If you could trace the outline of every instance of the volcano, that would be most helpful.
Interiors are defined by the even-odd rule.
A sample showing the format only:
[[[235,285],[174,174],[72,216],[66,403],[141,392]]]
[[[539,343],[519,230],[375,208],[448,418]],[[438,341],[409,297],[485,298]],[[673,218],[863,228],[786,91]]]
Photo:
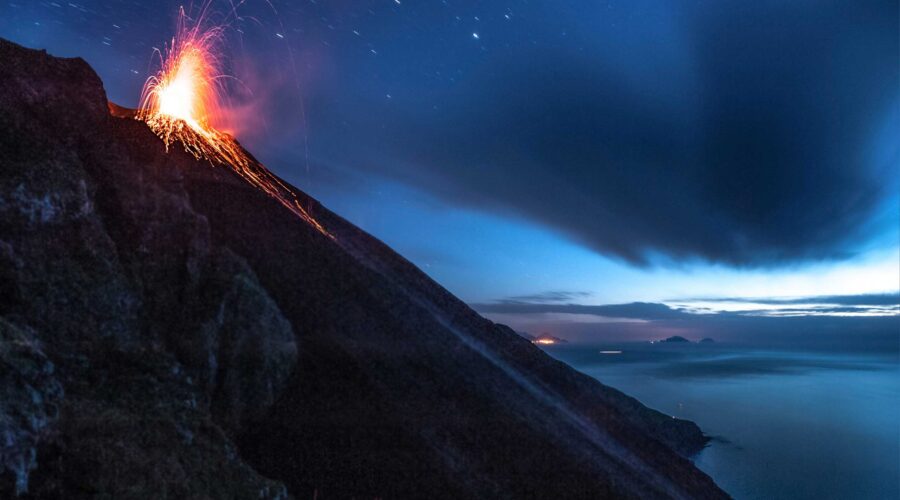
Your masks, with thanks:
[[[321,228],[316,227],[231,168],[198,159],[177,147],[168,148],[145,124],[107,101],[101,80],[82,59],[59,59],[0,39],[0,347],[0,497],[41,498],[724,498],[728,496],[689,460],[708,440],[694,423],[664,415],[554,359],[510,329],[483,318],[394,251],[291,186],[281,183]]]

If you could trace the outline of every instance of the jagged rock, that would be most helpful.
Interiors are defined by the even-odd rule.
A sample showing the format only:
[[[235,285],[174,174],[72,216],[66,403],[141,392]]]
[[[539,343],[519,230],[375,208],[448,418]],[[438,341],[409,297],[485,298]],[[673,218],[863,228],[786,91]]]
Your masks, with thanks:
[[[0,58],[9,69],[0,79],[0,315],[25,321],[31,330],[11,330],[11,323],[3,322],[3,362],[22,366],[22,350],[9,350],[10,345],[44,346],[49,366],[58,365],[58,377],[67,397],[47,386],[54,416],[19,395],[33,387],[24,373],[5,371],[0,391],[4,395],[0,431],[8,438],[2,461],[0,496],[27,492],[37,499],[99,495],[121,498],[171,497],[254,498],[275,497],[286,491],[282,484],[263,478],[240,459],[233,441],[241,426],[270,407],[296,362],[296,346],[290,325],[241,258],[211,244],[207,219],[192,210],[186,194],[179,187],[178,169],[169,168],[164,151],[145,157],[115,140],[101,82],[83,61],[56,59],[0,41]],[[7,341],[9,334],[33,336],[27,343]],[[27,354],[39,360],[45,353],[36,347]]]
[[[63,394],[62,386],[55,377],[55,367],[43,352],[41,343],[30,329],[17,327],[0,316],[0,491],[12,492],[17,495],[27,492],[29,474],[37,465],[37,447],[51,437],[58,414],[57,405]]]
[[[213,415],[218,423],[233,433],[237,433],[247,425],[263,417],[284,389],[296,363],[297,347],[292,327],[246,265],[229,253],[213,275],[219,277],[229,277],[227,281],[212,285],[216,290],[213,295],[221,297],[212,317],[200,327],[200,337],[211,339],[216,345],[216,349],[208,353]]]
[[[514,332],[482,318],[399,255],[297,190],[294,194],[333,238],[324,235],[226,167],[197,160],[174,145],[169,150],[145,125],[107,103],[100,80],[82,60],[53,58],[0,40],[0,266],[0,314],[32,337],[55,370],[60,392],[48,381],[0,378],[0,394],[13,394],[2,415],[48,415],[45,424],[31,430],[2,416],[0,433],[17,432],[15,454],[38,452],[24,472],[32,498],[279,498],[292,495],[298,498],[601,498],[605,497],[722,498],[726,495],[687,459],[707,442],[695,424],[665,416],[553,359]],[[22,382],[53,395],[58,417],[18,396]],[[16,480],[0,480],[0,495],[16,495]],[[27,351],[0,359],[4,363],[38,354]]]

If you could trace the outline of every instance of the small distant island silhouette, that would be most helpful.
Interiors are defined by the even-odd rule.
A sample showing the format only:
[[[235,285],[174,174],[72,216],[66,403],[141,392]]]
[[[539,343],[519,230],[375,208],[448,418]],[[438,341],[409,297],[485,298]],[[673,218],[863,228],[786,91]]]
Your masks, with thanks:
[[[675,335],[677,336],[671,336],[663,340],[659,340],[651,341],[651,343],[693,343],[692,341],[684,337]],[[714,339],[706,337],[696,342],[699,343],[715,343]]]

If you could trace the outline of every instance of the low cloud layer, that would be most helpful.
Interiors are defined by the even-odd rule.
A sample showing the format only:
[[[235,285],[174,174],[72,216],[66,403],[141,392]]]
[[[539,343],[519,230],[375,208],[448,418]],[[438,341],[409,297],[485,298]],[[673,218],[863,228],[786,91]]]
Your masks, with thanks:
[[[775,347],[796,346],[828,349],[897,351],[900,331],[900,308],[897,294],[811,297],[792,299],[758,299],[753,302],[757,307],[734,311],[679,307],[658,303],[637,303],[610,305],[588,305],[565,303],[518,302],[514,303],[503,301],[472,305],[475,309],[496,321],[506,323],[518,330],[533,333],[546,332],[581,342],[634,341],[654,340],[678,335],[694,340],[709,337],[722,341]]]
[[[558,290],[556,291],[549,291],[533,294],[514,296],[499,300],[498,302],[509,304],[548,303],[553,303],[568,302],[583,299],[590,296],[591,292],[577,291],[568,291]]]
[[[847,315],[869,313],[873,315],[889,316],[900,315],[900,293],[871,294],[780,298],[705,298],[677,301],[678,305],[642,302],[608,305],[587,305],[572,303],[571,299],[582,297],[578,292],[556,291],[501,299],[491,303],[473,304],[476,309],[484,313],[507,314],[564,314],[591,315],[601,317],[645,320],[684,319],[703,314],[754,316],[843,314]],[[740,310],[729,311],[728,304],[742,304]],[[709,308],[708,304],[722,306]],[[692,306],[699,303],[707,306]]]
[[[846,295],[837,295],[806,297],[776,298],[749,298],[745,297],[723,298],[705,298],[693,299],[694,302],[727,303],[745,303],[775,305],[810,304],[848,306],[895,306],[900,305],[900,293],[894,291],[893,293]]]
[[[557,304],[533,303],[521,302],[517,303],[499,302],[498,303],[474,304],[473,307],[480,312],[485,313],[514,314],[567,314],[590,315],[608,318],[637,319],[642,320],[677,319],[685,317],[689,314],[663,304],[638,302],[629,304],[603,305]]]

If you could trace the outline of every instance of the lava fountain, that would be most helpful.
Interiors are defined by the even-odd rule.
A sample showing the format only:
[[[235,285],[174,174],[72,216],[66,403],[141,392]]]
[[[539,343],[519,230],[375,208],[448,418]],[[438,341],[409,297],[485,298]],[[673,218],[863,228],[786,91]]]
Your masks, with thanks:
[[[161,63],[158,73],[148,78],[143,88],[136,118],[146,123],[154,133],[163,140],[167,151],[173,143],[181,143],[186,151],[198,159],[209,161],[212,165],[229,167],[248,182],[277,200],[296,215],[327,236],[332,237],[305,209],[295,192],[255,159],[251,158],[230,134],[217,130],[228,102],[224,82],[228,79],[219,56],[224,42],[224,26],[203,27],[207,3],[197,21],[192,23],[182,6],[179,12],[176,34],[163,50],[157,50]]]
[[[157,51],[161,61],[161,66],[157,74],[149,77],[143,88],[137,118],[145,122],[165,143],[167,148],[177,141],[182,143],[187,151],[199,159],[206,159],[214,163],[242,167],[250,163],[249,157],[230,135],[217,130],[213,124],[219,117],[225,99],[223,82],[226,78],[218,54],[224,40],[224,29],[218,25],[202,30],[203,15],[192,27],[183,7],[179,12],[176,34],[165,48]]]

